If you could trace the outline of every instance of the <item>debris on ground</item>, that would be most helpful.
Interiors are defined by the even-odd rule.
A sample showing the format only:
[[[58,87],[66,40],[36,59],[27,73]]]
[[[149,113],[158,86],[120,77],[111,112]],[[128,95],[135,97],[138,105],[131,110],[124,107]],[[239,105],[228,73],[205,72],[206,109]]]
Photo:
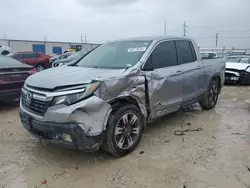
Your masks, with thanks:
[[[250,167],[247,167],[249,172],[250,172]]]
[[[178,136],[182,136],[186,134],[183,133],[188,132],[196,132],[204,130],[200,127],[201,128],[194,129],[190,129],[180,130],[176,130],[174,131],[174,135]]]
[[[233,135],[243,135],[241,133],[237,132],[233,133],[231,134]]]
[[[166,139],[165,143],[169,143],[171,141],[167,140]]]
[[[191,123],[189,122],[186,124],[189,126],[191,126]]]
[[[47,182],[45,178],[41,183],[42,184],[46,184]]]
[[[138,153],[140,154],[144,154],[144,150],[142,150]]]

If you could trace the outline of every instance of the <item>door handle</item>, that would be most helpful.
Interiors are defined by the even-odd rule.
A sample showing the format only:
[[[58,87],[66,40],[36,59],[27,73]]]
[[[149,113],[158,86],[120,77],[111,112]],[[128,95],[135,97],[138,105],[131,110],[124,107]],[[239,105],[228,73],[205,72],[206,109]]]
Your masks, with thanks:
[[[175,74],[177,75],[182,73],[183,72],[179,70],[179,72],[178,70]]]

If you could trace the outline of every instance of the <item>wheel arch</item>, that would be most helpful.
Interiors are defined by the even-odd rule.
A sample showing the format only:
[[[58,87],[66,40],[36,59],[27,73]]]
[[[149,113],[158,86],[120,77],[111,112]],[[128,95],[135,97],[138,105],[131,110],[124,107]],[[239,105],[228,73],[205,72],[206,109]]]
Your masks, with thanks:
[[[221,91],[222,85],[221,80],[221,76],[218,74],[214,74],[211,79],[210,82],[213,80],[218,81],[219,85],[219,94]]]
[[[127,104],[131,104],[136,106],[140,110],[144,120],[143,119],[144,123],[144,128],[146,127],[146,123],[147,113],[145,106],[145,105],[142,104],[140,100],[133,96],[120,96],[122,97],[118,97],[113,99],[108,102],[112,107],[112,111],[114,111],[123,105]]]

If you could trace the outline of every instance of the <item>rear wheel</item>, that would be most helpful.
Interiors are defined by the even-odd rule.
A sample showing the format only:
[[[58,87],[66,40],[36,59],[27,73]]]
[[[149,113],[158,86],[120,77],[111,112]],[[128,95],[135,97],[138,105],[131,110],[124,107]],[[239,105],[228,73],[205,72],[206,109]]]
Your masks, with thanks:
[[[103,147],[104,150],[113,155],[117,157],[123,156],[128,154],[134,150],[138,145],[142,135],[143,125],[143,116],[140,111],[136,106],[128,104],[121,107],[111,113],[108,123],[104,142]]]
[[[210,83],[208,90],[205,95],[202,101],[200,101],[200,104],[203,109],[209,110],[214,108],[217,103],[219,94],[219,83],[218,79],[213,79]]]
[[[45,69],[45,66],[43,64],[39,64],[37,65],[36,66],[37,72],[39,72]]]
[[[9,51],[4,51],[3,50],[2,55],[8,55],[9,53]]]

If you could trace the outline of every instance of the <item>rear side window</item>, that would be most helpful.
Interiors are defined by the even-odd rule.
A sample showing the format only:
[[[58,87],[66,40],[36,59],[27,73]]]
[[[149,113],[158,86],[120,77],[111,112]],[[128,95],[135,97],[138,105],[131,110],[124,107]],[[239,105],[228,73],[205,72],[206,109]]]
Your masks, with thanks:
[[[194,49],[193,44],[188,41],[184,41],[178,40],[180,41],[176,41],[177,48],[178,52],[179,63],[182,64],[193,62],[197,60]]]
[[[39,57],[39,54],[35,53],[26,53],[24,54],[23,55],[24,59],[30,59]]]
[[[22,57],[22,54],[15,54],[11,56],[12,58],[17,59],[22,59],[23,55]]]
[[[155,69],[160,68],[166,67],[173,66],[177,65],[177,55],[175,43],[174,41],[165,41],[167,42],[163,42],[159,44],[158,45],[154,50],[151,55],[152,56],[152,60],[153,66]]]

